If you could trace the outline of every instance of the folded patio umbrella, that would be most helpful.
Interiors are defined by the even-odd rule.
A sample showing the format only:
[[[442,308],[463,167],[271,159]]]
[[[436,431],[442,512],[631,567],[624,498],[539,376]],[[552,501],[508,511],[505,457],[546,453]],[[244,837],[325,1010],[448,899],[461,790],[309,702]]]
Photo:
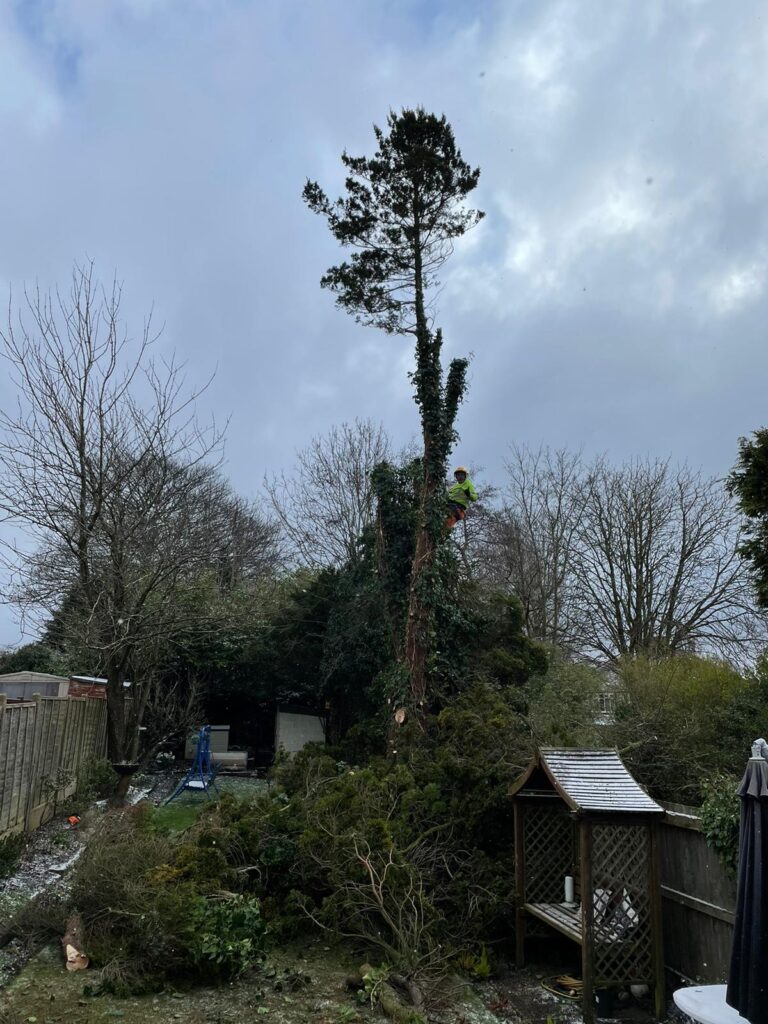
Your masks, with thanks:
[[[768,746],[763,739],[753,745],[751,758],[737,792],[741,799],[741,812],[737,899],[733,941],[726,1002],[751,1024],[768,1024],[768,759]]]

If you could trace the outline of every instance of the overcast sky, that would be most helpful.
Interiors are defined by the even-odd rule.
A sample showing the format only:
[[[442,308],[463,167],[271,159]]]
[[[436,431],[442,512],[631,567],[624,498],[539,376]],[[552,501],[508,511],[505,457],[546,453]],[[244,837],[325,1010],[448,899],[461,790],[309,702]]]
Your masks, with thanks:
[[[231,416],[227,469],[239,491],[258,498],[264,472],[290,467],[294,450],[332,425],[361,415],[383,420],[397,442],[409,440],[418,426],[407,380],[411,344],[355,325],[319,287],[319,276],[340,255],[323,222],[306,211],[300,193],[307,175],[336,195],[341,185],[340,151],[371,152],[373,123],[384,123],[388,109],[419,105],[448,116],[466,160],[482,168],[476,203],[488,216],[461,244],[446,271],[438,308],[449,354],[473,353],[470,393],[460,416],[459,461],[483,465],[493,478],[510,442],[575,447],[612,456],[669,455],[722,476],[734,461],[738,436],[765,423],[768,352],[765,335],[768,271],[768,8],[759,0],[498,0],[317,0],[0,0],[0,299],[37,279],[44,286],[66,281],[73,260],[92,258],[107,279],[116,270],[125,287],[124,312],[135,337],[150,306],[165,327],[160,346],[183,355],[194,383],[217,371],[204,405]],[[8,611],[0,613],[0,644],[17,640]],[[0,402],[13,397],[3,378]]]

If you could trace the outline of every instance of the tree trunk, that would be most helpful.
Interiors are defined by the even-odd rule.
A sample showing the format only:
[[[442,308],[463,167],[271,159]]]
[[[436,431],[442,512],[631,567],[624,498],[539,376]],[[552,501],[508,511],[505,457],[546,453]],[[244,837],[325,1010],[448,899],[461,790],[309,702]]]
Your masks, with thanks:
[[[142,698],[138,688],[134,687],[131,706],[127,705],[124,683],[126,672],[125,658],[109,668],[107,672],[107,722],[108,758],[113,766],[136,764],[138,751],[138,723],[135,716],[141,711],[135,703]],[[120,805],[124,803],[133,778],[133,771],[116,770],[118,775],[117,785],[111,799],[113,804]]]
[[[437,488],[442,483],[435,480],[435,446],[431,418],[442,413],[441,402],[439,348],[430,332],[424,304],[420,200],[418,188],[414,181],[414,280],[417,372],[416,377],[417,402],[420,410],[424,448],[423,459],[423,478],[419,527],[417,533],[411,574],[405,644],[405,658],[410,680],[411,697],[416,707],[423,706],[427,691],[426,668],[432,612],[427,596],[425,575],[431,565],[436,543],[431,527],[432,505]]]
[[[431,563],[434,547],[434,542],[426,525],[422,524],[418,531],[410,584],[408,615],[406,627],[405,658],[409,673],[412,699],[416,705],[422,705],[426,696],[426,666],[431,616],[431,611],[424,599],[423,573]]]
[[[118,671],[108,670],[106,691],[107,703],[107,724],[108,758],[113,764],[127,760],[125,694],[123,684],[123,675]]]
[[[119,776],[118,781],[113,796],[110,798],[113,805],[121,805],[125,803],[127,796],[129,790],[132,782],[133,776],[127,774]]]

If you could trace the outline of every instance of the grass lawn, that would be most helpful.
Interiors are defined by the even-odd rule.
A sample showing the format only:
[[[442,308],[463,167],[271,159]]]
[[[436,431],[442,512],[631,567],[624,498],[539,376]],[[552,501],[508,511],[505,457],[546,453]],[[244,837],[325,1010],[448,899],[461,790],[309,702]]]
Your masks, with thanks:
[[[170,804],[162,804],[153,811],[153,826],[159,831],[166,834],[184,831],[196,822],[202,811],[216,801],[217,795],[216,790],[211,790],[211,799],[202,791],[185,791]],[[260,779],[242,778],[224,776],[216,780],[216,788],[219,794],[231,793],[241,799],[253,795],[266,788],[266,782]]]

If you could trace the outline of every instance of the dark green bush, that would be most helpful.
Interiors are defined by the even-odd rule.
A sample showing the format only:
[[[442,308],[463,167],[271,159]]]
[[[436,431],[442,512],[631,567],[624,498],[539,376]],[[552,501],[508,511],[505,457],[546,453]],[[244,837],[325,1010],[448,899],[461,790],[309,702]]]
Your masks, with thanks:
[[[740,816],[740,800],[736,793],[739,780],[734,776],[719,774],[702,784],[704,799],[700,812],[703,832],[709,846],[714,849],[729,874],[734,877],[737,871]]]
[[[476,951],[489,941],[509,934],[513,926],[513,837],[508,788],[530,758],[531,737],[516,689],[490,681],[474,683],[426,720],[417,742],[402,743],[398,757],[372,757],[359,768],[344,748],[308,748],[292,758],[279,758],[270,789],[244,801],[227,794],[204,811],[197,823],[181,834],[164,834],[153,826],[153,811],[140,808],[110,818],[90,844],[76,871],[72,902],[83,918],[88,950],[108,986],[119,991],[150,989],[170,980],[218,980],[236,975],[261,958],[267,925],[273,936],[285,938],[312,925],[362,941],[380,960],[413,977],[429,974],[466,949]]]
[[[258,896],[273,933],[284,937],[307,927],[310,918],[320,927],[363,940],[388,962],[409,973],[423,972],[444,961],[449,952],[510,932],[513,916],[512,824],[507,789],[530,757],[530,736],[510,694],[499,685],[475,684],[427,722],[427,732],[402,761],[374,757],[361,768],[344,760],[344,749],[306,749],[291,759],[279,759],[270,792],[245,803],[225,796],[178,861],[187,872],[215,838],[216,849],[251,894]]]
[[[171,866],[174,851],[170,842],[145,827],[138,815],[124,814],[108,820],[92,838],[74,873],[72,903],[83,918],[85,947],[95,967],[102,968],[106,986],[121,995],[155,988],[162,983],[164,975],[172,977],[187,970],[195,914],[199,909],[201,898],[192,883],[181,880],[181,873]]]

